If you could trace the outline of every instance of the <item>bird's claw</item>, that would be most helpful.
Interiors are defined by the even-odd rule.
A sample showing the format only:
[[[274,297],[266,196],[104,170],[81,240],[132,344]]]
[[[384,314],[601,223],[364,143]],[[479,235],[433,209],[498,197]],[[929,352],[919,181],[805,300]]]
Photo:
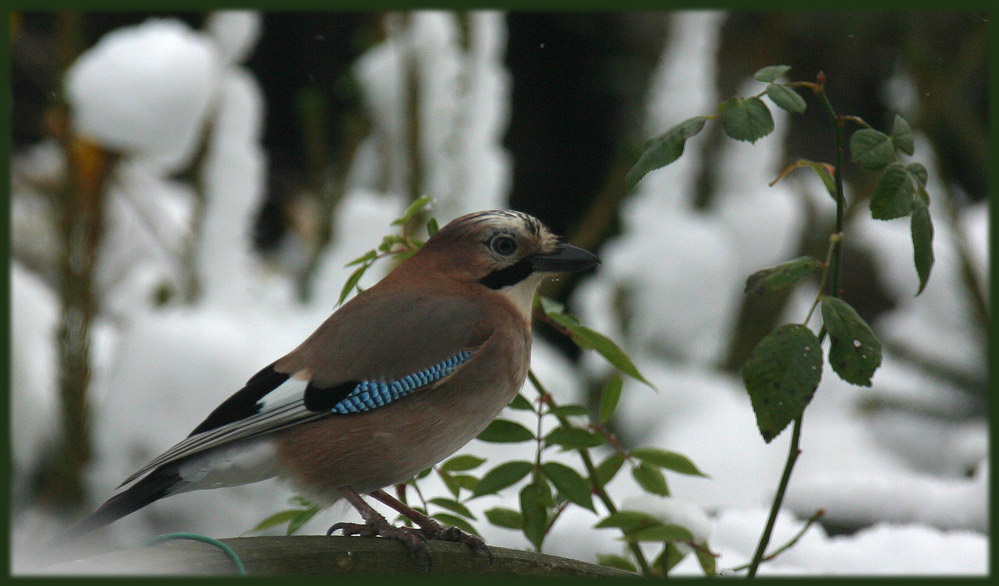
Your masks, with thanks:
[[[339,522],[330,527],[327,531],[325,535],[330,536],[337,531],[340,530],[344,536],[352,536],[373,537],[379,534],[371,525],[354,523]]]
[[[484,541],[480,538],[474,535],[469,534],[454,526],[444,528],[440,526],[434,527],[423,528],[419,531],[428,539],[442,541],[447,541],[466,544],[478,555],[485,555],[488,559],[490,564],[492,564],[493,558],[490,550]]]
[[[330,527],[327,532],[327,537],[339,530],[346,536],[376,537],[377,536],[402,542],[411,553],[424,555],[427,561],[428,571],[432,566],[432,560],[427,543],[427,538],[420,530],[407,527],[397,527],[387,523],[379,523],[369,522],[364,524],[340,522]]]
[[[344,536],[379,537],[400,541],[413,553],[420,553],[426,556],[429,569],[432,565],[427,540],[446,541],[466,544],[477,555],[484,555],[492,565],[493,559],[491,551],[482,539],[463,531],[457,527],[452,526],[445,528],[439,525],[435,527],[414,528],[408,527],[397,527],[387,523],[355,523],[339,522],[330,527],[326,534],[329,536],[340,530]]]

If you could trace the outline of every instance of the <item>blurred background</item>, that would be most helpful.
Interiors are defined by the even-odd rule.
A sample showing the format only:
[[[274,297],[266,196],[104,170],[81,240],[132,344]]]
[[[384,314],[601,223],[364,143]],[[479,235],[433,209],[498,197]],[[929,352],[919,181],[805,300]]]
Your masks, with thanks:
[[[888,132],[898,113],[915,129],[917,161],[928,167],[937,260],[929,285],[919,298],[907,220],[871,221],[866,202],[877,175],[848,164],[843,296],[876,331],[886,349],[872,388],[850,387],[827,370],[804,424],[804,446],[775,542],[820,507],[828,511],[814,537],[774,566],[774,572],[985,572],[988,529],[988,103],[990,22],[979,12],[848,13],[692,12],[17,12],[11,14],[11,525],[13,548],[44,538],[108,496],[121,479],[181,438],[260,367],[292,348],[333,309],[351,260],[377,245],[409,201],[430,194],[441,225],[466,211],[510,207],[535,215],[567,240],[603,257],[598,272],[549,282],[544,292],[628,350],[659,392],[628,384],[613,426],[626,445],[654,445],[689,455],[711,479],[675,478],[670,489],[709,515],[720,567],[734,567],[750,557],[785,456],[786,436],[766,446],[758,435],[739,371],[753,345],[779,323],[803,320],[819,285],[813,281],[780,295],[744,296],[747,275],[800,255],[824,256],[835,208],[819,181],[802,170],[769,187],[783,167],[798,159],[833,162],[833,131],[813,95],[803,116],[774,111],[776,131],[753,145],[733,142],[713,123],[688,143],[684,157],[627,192],[623,180],[647,139],[692,116],[712,113],[725,98],[762,92],[752,73],[765,65],[790,64],[789,80],[813,81],[823,71],[833,107]],[[120,545],[173,529],[236,536],[284,505],[292,490],[269,483],[169,499],[116,524],[103,539]],[[534,367],[565,402],[591,403],[609,372],[554,332],[538,328]],[[551,553],[587,559],[621,547],[584,512],[567,516],[550,538]],[[528,547],[521,534],[482,524],[490,544]],[[490,445],[474,443],[466,451],[512,457]],[[306,528],[319,533],[337,519],[329,515]],[[367,287],[390,267],[378,266],[361,283]],[[595,536],[581,546],[579,530]]]

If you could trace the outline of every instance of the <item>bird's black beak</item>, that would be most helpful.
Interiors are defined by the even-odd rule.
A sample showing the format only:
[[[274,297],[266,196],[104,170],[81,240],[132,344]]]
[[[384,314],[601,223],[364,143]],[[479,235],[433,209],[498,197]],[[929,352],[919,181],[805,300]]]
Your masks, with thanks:
[[[539,254],[531,256],[531,264],[534,270],[540,272],[575,272],[584,270],[600,264],[599,258],[593,254],[583,249],[568,244],[560,243],[557,250],[550,254]]]

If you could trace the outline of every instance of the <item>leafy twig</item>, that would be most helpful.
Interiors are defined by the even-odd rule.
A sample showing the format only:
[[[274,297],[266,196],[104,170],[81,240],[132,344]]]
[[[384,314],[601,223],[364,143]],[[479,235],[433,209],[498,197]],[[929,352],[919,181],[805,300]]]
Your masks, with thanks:
[[[594,464],[588,449],[582,448],[577,450],[592,485],[593,492],[611,514],[619,512],[616,506],[607,493]],[[638,543],[629,541],[628,546],[635,558],[643,575],[651,575],[651,569]],[[543,396],[550,396],[546,389],[533,372],[529,371],[528,376],[530,381],[538,393]],[[556,415],[561,425],[568,427],[572,425],[565,416]]]

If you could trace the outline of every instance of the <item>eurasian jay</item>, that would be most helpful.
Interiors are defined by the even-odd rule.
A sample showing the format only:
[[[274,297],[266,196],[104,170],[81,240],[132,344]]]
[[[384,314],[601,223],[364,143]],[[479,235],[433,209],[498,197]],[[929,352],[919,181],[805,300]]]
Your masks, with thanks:
[[[485,211],[462,216],[442,228],[418,251],[379,282],[341,306],[300,345],[250,378],[245,386],[222,403],[184,439],[126,479],[101,507],[69,528],[62,538],[71,539],[103,526],[167,496],[188,491],[246,484],[277,476],[291,481],[303,493],[325,504],[344,498],[360,512],[365,524],[337,523],[329,531],[399,539],[414,551],[426,551],[426,538],[458,541],[487,552],[482,541],[453,527],[448,529],[381,490],[404,481],[449,456],[481,432],[516,395],[527,377],[532,339],[531,318],[534,294],[546,273],[580,271],[599,264],[596,255],[559,241],[537,218],[516,211]],[[395,527],[360,497],[368,494],[412,520],[419,528]]]

